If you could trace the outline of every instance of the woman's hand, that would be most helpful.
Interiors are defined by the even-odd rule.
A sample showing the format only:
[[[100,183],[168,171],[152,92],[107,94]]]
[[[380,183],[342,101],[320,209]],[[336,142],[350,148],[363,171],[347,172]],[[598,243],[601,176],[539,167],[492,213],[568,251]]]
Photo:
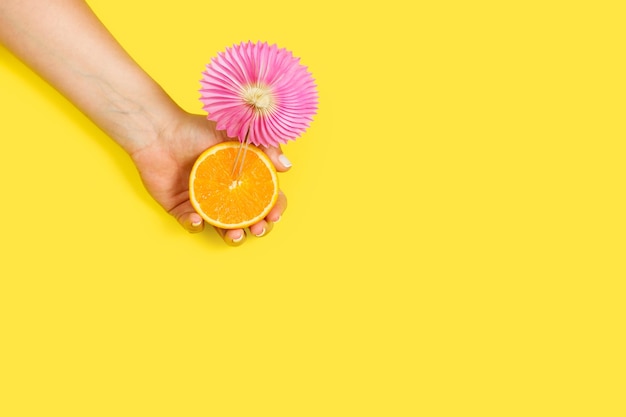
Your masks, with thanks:
[[[84,0],[1,0],[0,5],[0,41],[69,100],[126,151],[132,158],[149,193],[190,232],[200,232],[204,226],[202,219],[193,209],[189,201],[188,178],[193,164],[200,153],[210,146],[229,139],[203,116],[191,115],[183,111],[151,77],[132,59],[102,24]],[[250,227],[250,232],[258,237],[268,233],[286,208],[286,199],[281,192],[275,206],[265,219]],[[266,148],[266,152],[278,171],[287,171],[290,165],[279,148]],[[217,230],[228,244],[241,244],[245,238],[245,230]]]
[[[198,156],[207,148],[223,141],[230,140],[223,131],[216,131],[214,123],[199,115],[193,115],[182,112],[179,120],[170,124],[171,128],[162,132],[157,139],[130,154],[138,169],[144,185],[153,198],[181,224],[188,232],[201,232],[205,226],[203,220],[194,210],[189,199],[189,176],[193,165]],[[286,207],[286,198],[280,191],[277,202],[265,219],[248,228],[253,235],[260,237],[270,232],[274,223],[280,219]],[[246,233],[243,229],[226,230],[215,228],[228,245],[239,245],[245,241]],[[265,152],[270,158],[279,172],[287,171],[290,167],[288,160],[282,154],[280,148],[265,148]]]

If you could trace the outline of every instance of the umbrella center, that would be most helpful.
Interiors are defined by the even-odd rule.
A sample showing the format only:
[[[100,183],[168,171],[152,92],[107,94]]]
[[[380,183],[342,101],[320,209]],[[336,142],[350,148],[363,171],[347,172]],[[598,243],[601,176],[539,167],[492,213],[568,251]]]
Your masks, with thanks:
[[[246,103],[254,107],[259,110],[264,111],[270,110],[273,105],[273,97],[269,88],[256,85],[258,86],[250,86],[244,89],[243,98]]]

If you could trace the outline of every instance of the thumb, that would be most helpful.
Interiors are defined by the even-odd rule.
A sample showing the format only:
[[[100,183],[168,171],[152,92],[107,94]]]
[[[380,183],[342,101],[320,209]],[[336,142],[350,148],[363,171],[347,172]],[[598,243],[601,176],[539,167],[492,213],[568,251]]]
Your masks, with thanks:
[[[261,148],[270,159],[274,165],[277,171],[281,172],[285,172],[289,170],[292,165],[288,158],[284,155],[280,146],[275,147],[263,147]]]

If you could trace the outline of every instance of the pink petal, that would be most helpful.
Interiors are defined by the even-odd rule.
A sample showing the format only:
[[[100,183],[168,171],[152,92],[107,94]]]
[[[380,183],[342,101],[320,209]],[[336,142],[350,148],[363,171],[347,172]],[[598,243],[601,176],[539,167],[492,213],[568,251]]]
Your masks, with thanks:
[[[254,43],[250,42],[235,45],[218,54],[206,67],[201,80],[200,99],[209,119],[215,121],[218,129],[227,131],[228,135],[243,141],[248,133],[249,140],[256,145],[274,146],[297,138],[308,128],[313,116],[317,113],[318,96],[315,83],[307,68],[299,63],[299,58],[293,57],[292,53],[283,48],[263,42]],[[259,94],[267,94],[262,101],[257,102]],[[267,108],[268,99],[272,104]]]

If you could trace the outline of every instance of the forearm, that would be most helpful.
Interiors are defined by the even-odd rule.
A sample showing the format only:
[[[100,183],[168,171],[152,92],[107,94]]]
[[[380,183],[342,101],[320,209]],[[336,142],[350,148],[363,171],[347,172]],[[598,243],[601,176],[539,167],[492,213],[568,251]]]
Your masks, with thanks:
[[[0,40],[3,44],[66,97],[127,151],[131,153],[143,147],[180,114],[181,110],[167,95],[133,60],[123,49],[100,22],[85,2],[80,0],[1,0],[0,5]]]

